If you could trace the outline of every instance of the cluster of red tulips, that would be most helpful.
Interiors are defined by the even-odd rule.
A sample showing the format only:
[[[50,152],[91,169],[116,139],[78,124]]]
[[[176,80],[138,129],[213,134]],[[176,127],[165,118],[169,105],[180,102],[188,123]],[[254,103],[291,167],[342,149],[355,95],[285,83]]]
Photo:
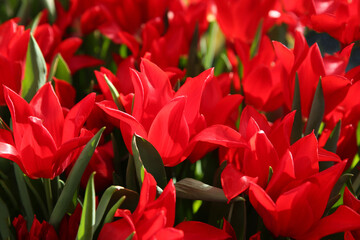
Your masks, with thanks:
[[[249,239],[253,240],[292,239],[360,239],[360,155],[360,80],[359,44],[360,36],[360,0],[60,0],[8,0],[0,6],[0,177],[0,239],[103,239],[150,240]]]

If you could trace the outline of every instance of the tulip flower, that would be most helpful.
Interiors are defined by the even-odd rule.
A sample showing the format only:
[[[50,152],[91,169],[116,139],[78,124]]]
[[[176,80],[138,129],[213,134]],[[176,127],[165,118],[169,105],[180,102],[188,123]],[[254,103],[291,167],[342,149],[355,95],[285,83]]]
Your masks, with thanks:
[[[26,221],[22,215],[19,215],[18,217],[14,219],[12,223],[15,228],[16,232],[16,235],[17,239],[32,239],[53,240],[57,240],[59,239],[57,234],[53,226],[51,226],[48,222],[44,221],[41,224],[35,215],[31,228],[29,232],[26,226]]]
[[[0,156],[11,160],[17,163],[25,174],[32,178],[53,178],[61,174],[64,170],[71,162],[67,158],[72,151],[77,148],[86,144],[90,137],[80,137],[81,129],[92,109],[95,101],[95,94],[90,94],[71,109],[65,117],[58,99],[50,83],[46,83],[42,88],[40,88],[29,104],[12,90],[6,87],[4,89],[6,102],[11,112],[13,132],[1,129]]]
[[[330,168],[307,178],[297,183],[291,183],[275,198],[268,195],[259,185],[252,183],[249,189],[249,197],[252,205],[262,218],[266,227],[276,236],[284,236],[299,239],[309,231],[320,221],[325,209],[332,189],[344,169],[346,162],[342,162]]]
[[[21,86],[21,81],[23,77],[25,62],[26,52],[29,40],[30,35],[28,30],[25,31],[24,26],[19,26],[16,19],[12,19],[5,22],[0,25],[0,70],[1,80],[0,84],[4,84],[14,91],[20,94]],[[2,87],[0,87],[0,105],[5,105],[5,101]]]
[[[315,0],[314,3],[315,9],[315,13],[311,17],[311,22],[310,27],[317,31],[322,32],[326,32],[333,37],[339,41],[344,44],[348,44],[352,42],[360,39],[359,28],[360,30],[359,17],[359,9],[360,3],[358,0],[350,1],[325,1]]]
[[[105,103],[98,104],[104,111],[108,115],[115,119],[120,120],[120,128],[127,148],[131,153],[131,141],[132,137],[135,133],[149,141],[157,150],[161,156],[166,166],[174,166],[184,160],[195,151],[199,153],[191,159],[197,160],[215,145],[236,146],[245,146],[241,135],[231,128],[220,124],[221,122],[215,122],[216,124],[208,126],[205,118],[200,112],[202,97],[206,84],[213,78],[213,70],[208,70],[193,78],[188,78],[185,84],[176,92],[172,90],[169,79],[166,74],[154,64],[144,58],[141,64],[141,73],[132,69],[132,78],[135,91],[132,110],[125,107],[126,112],[120,111],[111,107]],[[225,113],[230,114],[232,109],[237,108],[235,104],[224,105]],[[242,98],[239,94],[237,98],[233,98],[232,101],[241,102]]]
[[[118,209],[115,215],[116,217],[120,217],[120,219],[110,223],[106,223],[103,227],[99,235],[99,240],[108,239],[114,236],[118,239],[125,239],[134,232],[133,240],[141,239],[143,240],[152,239],[176,239],[180,240],[211,239],[231,239],[230,235],[226,232],[204,223],[190,221],[181,223],[174,228],[175,212],[175,203],[176,199],[175,192],[175,187],[171,179],[160,196],[156,200],[156,182],[152,175],[145,171],[144,179],[142,185],[139,202],[136,210],[132,213],[128,210]]]

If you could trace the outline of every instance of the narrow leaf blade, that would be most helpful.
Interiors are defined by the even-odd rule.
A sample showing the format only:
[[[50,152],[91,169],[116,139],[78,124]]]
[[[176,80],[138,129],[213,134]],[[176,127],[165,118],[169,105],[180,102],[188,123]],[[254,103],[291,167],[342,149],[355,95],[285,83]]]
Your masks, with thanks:
[[[76,191],[80,183],[81,178],[84,172],[86,167],[90,160],[98,144],[102,134],[106,127],[101,128],[95,136],[88,142],[75,163],[68,177],[63,190],[58,200],[50,217],[49,223],[57,229],[63,217],[66,213],[68,207],[71,202]]]
[[[115,192],[123,188],[119,186],[111,186],[107,188],[102,196],[97,208],[96,212],[95,225],[94,229],[96,230],[100,224],[103,217],[107,208],[111,198]]]
[[[226,203],[228,200],[225,195],[222,189],[215,187],[209,185],[195,179],[187,178],[185,178],[176,183],[175,184],[176,192],[176,196],[182,198],[196,200],[201,200],[215,202],[221,202]],[[244,199],[240,197],[236,197],[233,201],[243,201]]]
[[[10,219],[10,215],[6,204],[0,197],[0,210],[1,208],[0,215],[0,233],[1,239],[10,239],[11,234],[10,227],[11,226]]]
[[[77,239],[82,240],[92,239],[94,230],[95,222],[95,193],[94,178],[95,172],[94,172],[90,175],[85,192],[84,203],[79,227],[77,237]]]
[[[339,120],[332,132],[324,147],[324,149],[325,149],[334,153],[336,153],[337,147],[337,143],[339,139],[341,127],[341,120]]]
[[[16,180],[20,196],[21,201],[23,205],[25,213],[25,215],[27,218],[27,229],[30,230],[32,225],[34,214],[34,213],[30,198],[26,185],[24,178],[24,175],[20,168],[17,164],[14,164],[14,168]]]
[[[294,94],[293,99],[292,110],[296,110],[291,135],[291,139],[290,137],[291,145],[302,137],[303,126],[301,108],[301,99],[300,91],[299,82],[297,74],[296,73],[295,81]]]
[[[120,198],[111,208],[107,214],[104,220],[104,224],[107,223],[113,222],[112,221],[114,217],[114,215],[116,211],[121,205],[125,200],[126,198],[126,196],[124,196]]]
[[[46,64],[45,60],[42,54],[41,50],[32,34],[30,34],[30,38],[26,57],[26,61],[24,78],[22,82],[22,97],[29,102],[40,88],[45,84],[47,71]]]
[[[152,144],[140,136],[134,135],[132,148],[134,155],[135,164],[140,161],[143,165],[146,170],[153,175],[157,183],[157,185],[163,189],[166,187],[167,183],[165,168],[161,157],[157,151],[152,145]]]
[[[305,132],[305,136],[309,134],[314,130],[315,135],[318,136],[318,131],[324,115],[325,108],[325,104],[323,91],[322,86],[321,79],[320,77],[318,85],[315,92],[312,104],[310,113]]]

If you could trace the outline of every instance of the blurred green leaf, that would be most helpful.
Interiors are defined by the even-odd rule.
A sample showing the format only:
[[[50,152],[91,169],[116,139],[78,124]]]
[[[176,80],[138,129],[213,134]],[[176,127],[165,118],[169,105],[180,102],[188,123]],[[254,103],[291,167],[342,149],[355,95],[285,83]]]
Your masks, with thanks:
[[[242,201],[238,202],[233,202],[231,203],[228,215],[228,221],[233,227],[235,231],[238,240],[245,240],[246,238],[247,217],[246,208],[246,203],[245,201]]]
[[[306,135],[310,134],[314,129],[314,134],[315,134],[317,138],[318,134],[318,131],[324,115],[325,105],[324,97],[323,92],[321,79],[320,77],[314,96],[307,124],[305,132],[305,136]]]
[[[11,225],[10,216],[6,203],[0,198],[0,210],[1,208],[0,215],[0,233],[1,239],[2,239],[6,240],[11,238],[11,233],[10,229]]]
[[[189,49],[188,58],[186,69],[186,75],[189,77],[194,77],[204,70],[200,60],[198,56],[198,52],[199,32],[199,28],[198,23],[197,23],[193,34]]]
[[[37,27],[40,21],[40,19],[43,13],[41,12],[39,13],[38,13],[36,17],[35,17],[30,26],[31,31],[29,32],[32,34],[34,34]]]
[[[208,185],[195,179],[187,178],[185,178],[175,183],[176,192],[176,196],[180,198],[196,200],[200,200],[214,202],[224,202],[224,203],[228,202],[228,200],[225,195],[222,189]],[[233,201],[243,201],[245,200],[241,197],[237,197],[232,200]]]
[[[205,54],[204,53],[204,57],[203,64],[205,69],[208,69],[212,67],[213,65],[214,58],[215,54],[217,37],[216,36],[219,30],[219,27],[216,21],[214,21],[209,23],[207,42],[208,42]]]
[[[56,14],[55,1],[53,0],[43,0],[43,2],[48,11],[48,16],[50,23],[54,23],[56,18]]]
[[[25,216],[27,220],[27,229],[30,231],[32,224],[34,216],[34,213],[31,201],[29,195],[24,178],[24,174],[16,163],[14,163],[14,168],[16,180],[20,196],[21,202],[24,208],[25,214]]]
[[[35,39],[31,33],[26,57],[25,69],[24,78],[22,81],[22,97],[29,102],[40,88],[46,83],[46,76],[47,72],[46,63],[43,56],[41,51]]]
[[[94,178],[95,172],[94,172],[90,175],[85,192],[84,203],[80,222],[77,235],[77,239],[82,240],[91,240],[93,237],[94,228],[95,224],[95,193]]]
[[[258,52],[261,41],[261,37],[263,21],[262,19],[259,23],[255,36],[250,48],[250,59],[252,59]]]
[[[47,81],[51,81],[53,77],[55,77],[59,79],[64,80],[70,84],[72,84],[72,78],[70,70],[67,64],[61,55],[62,54],[57,54],[55,58],[53,59],[52,64],[50,68],[50,70]]]
[[[50,217],[49,223],[54,226],[55,229],[57,229],[70,204],[71,204],[73,197],[80,183],[81,179],[86,167],[88,164],[98,144],[102,134],[106,127],[101,128],[96,134],[86,145],[78,158],[75,163],[69,174],[67,179],[63,190],[58,200]]]
[[[132,240],[135,234],[135,232],[133,232],[125,239],[128,240]]]
[[[17,209],[19,208],[18,202],[14,195],[7,185],[6,185],[5,181],[1,180],[0,181],[0,186],[3,188],[11,203],[14,208]]]
[[[138,180],[137,174],[137,170],[136,172],[134,158],[131,154],[130,156],[129,154],[127,167],[126,174],[126,187],[132,190],[136,191],[139,189],[138,187],[137,178]]]
[[[152,174],[156,181],[158,186],[163,189],[167,186],[167,181],[166,174],[163,162],[160,155],[157,151],[152,145],[152,144],[143,138],[135,134],[132,141],[132,149],[134,157],[135,165],[136,173],[137,171],[138,180],[142,182],[143,178],[143,166],[150,173]]]
[[[295,80],[294,93],[292,106],[292,110],[296,110],[291,135],[290,141],[292,145],[294,143],[302,137],[303,126],[301,108],[301,99],[299,83],[298,76],[296,72]]]
[[[24,175],[24,179],[26,183],[28,188],[35,198],[37,203],[40,208],[41,211],[46,218],[48,218],[50,213],[51,213],[46,210],[46,206],[44,202],[40,196],[39,192],[38,191],[34,186],[31,181],[29,177],[25,176]]]

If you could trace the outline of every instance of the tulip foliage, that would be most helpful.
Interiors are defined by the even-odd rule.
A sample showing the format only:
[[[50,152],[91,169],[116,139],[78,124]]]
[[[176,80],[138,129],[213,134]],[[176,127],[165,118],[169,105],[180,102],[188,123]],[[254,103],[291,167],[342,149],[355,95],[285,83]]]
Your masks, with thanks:
[[[178,240],[219,239],[227,240],[320,239],[360,239],[360,126],[360,63],[358,59],[360,34],[360,0],[345,1],[333,0],[258,0],[50,0],[34,1],[8,0],[0,6],[0,239],[108,239],[137,240],[174,239]]]

